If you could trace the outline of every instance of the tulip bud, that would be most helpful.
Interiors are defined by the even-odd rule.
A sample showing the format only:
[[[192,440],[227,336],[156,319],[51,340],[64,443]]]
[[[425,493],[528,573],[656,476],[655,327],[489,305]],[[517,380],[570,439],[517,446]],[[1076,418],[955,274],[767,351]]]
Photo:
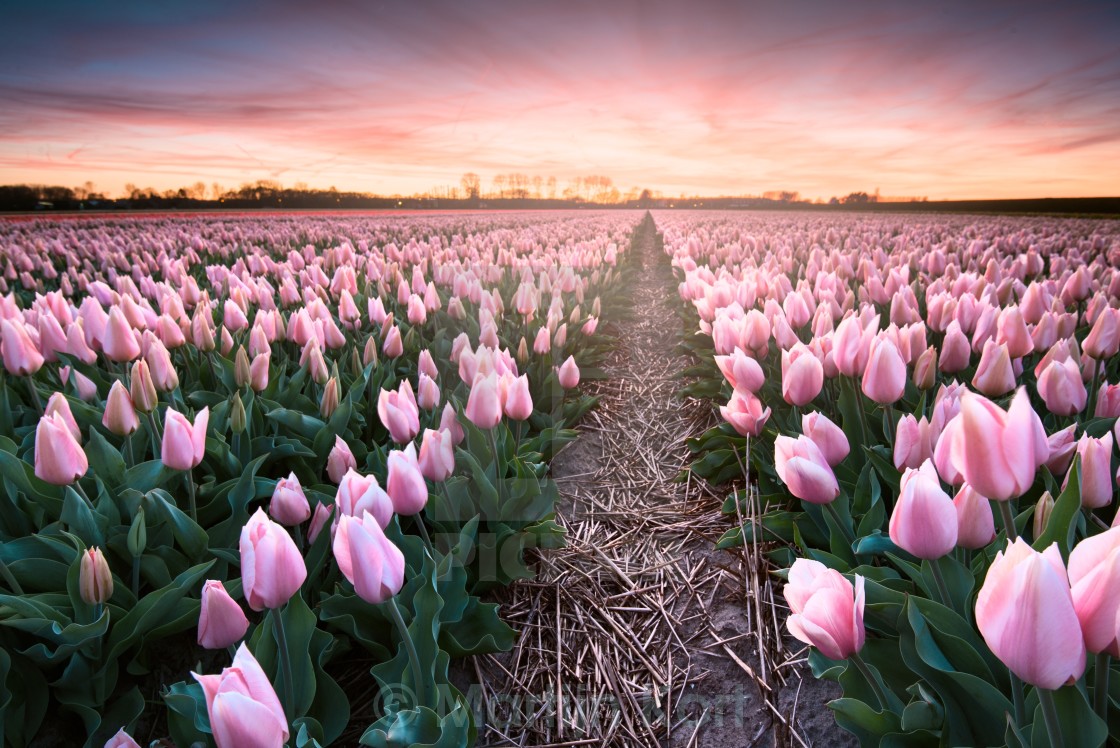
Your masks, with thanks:
[[[245,387],[251,380],[251,370],[249,358],[244,346],[238,346],[235,356],[234,368],[235,380],[238,387]]]
[[[81,557],[79,580],[79,588],[82,599],[89,605],[99,605],[105,603],[113,594],[113,579],[107,563],[100,548],[94,547],[86,550]]]
[[[103,425],[111,432],[119,436],[128,436],[137,430],[139,426],[139,421],[128,392],[119,379],[112,384],[102,420]]]
[[[936,348],[929,347],[919,357],[914,367],[913,380],[914,385],[920,390],[927,390],[932,388],[936,382],[937,366]]]
[[[198,644],[207,649],[224,649],[236,643],[245,636],[249,623],[241,607],[229,594],[220,581],[207,579],[202,589],[198,630]]]
[[[269,374],[271,353],[268,349],[254,357],[250,367],[250,384],[254,391],[260,392],[267,388],[269,380]]]
[[[141,359],[135,362],[132,367],[130,381],[130,393],[133,404],[137,410],[147,413],[153,410],[158,403],[158,398],[154,383],[151,376],[149,366],[145,360]]]
[[[230,408],[229,423],[232,434],[242,434],[246,429],[246,413],[241,399],[239,393],[235,392],[233,396]]]
[[[133,518],[127,537],[127,545],[130,555],[134,558],[139,558],[143,553],[146,548],[147,540],[146,524],[143,506],[140,506],[136,514]]]
[[[378,354],[377,341],[375,337],[371,335],[367,340],[364,348],[362,361],[365,366],[377,365],[379,358]]]
[[[357,467],[356,459],[345,441],[336,435],[335,445],[328,456],[326,469],[331,482],[338,484],[349,470]]]
[[[339,403],[339,386],[337,377],[331,377],[325,386],[320,405],[320,412],[324,419],[329,419],[335,411]]]
[[[523,335],[518,344],[516,357],[519,365],[523,366],[529,361],[528,347],[526,339]]]
[[[122,727],[116,734],[105,743],[104,748],[140,748],[140,746]]]
[[[1053,510],[1055,504],[1055,500],[1049,491],[1045,491],[1036,504],[1033,519],[1033,537],[1037,539],[1042,536]]]
[[[562,388],[567,389],[571,389],[579,385],[580,377],[580,372],[573,356],[569,356],[559,368],[558,373],[558,381]],[[559,343],[556,347],[562,347]]]

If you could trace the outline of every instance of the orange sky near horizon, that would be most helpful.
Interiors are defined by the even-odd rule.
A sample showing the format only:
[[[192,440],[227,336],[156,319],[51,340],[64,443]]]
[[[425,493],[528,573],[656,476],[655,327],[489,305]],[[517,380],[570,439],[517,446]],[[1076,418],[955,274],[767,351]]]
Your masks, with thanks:
[[[312,9],[297,3],[203,3],[176,9],[125,3],[105,7],[76,3],[15,9],[0,38],[0,183],[93,184],[114,196],[128,183],[163,190],[201,181],[231,188],[259,179],[386,194],[408,194],[457,185],[464,171],[481,173],[485,191],[497,173],[518,172],[566,181],[587,174],[608,175],[623,192],[632,187],[703,196],[753,194],[786,188],[822,200],[860,190],[934,199],[1120,195],[1120,7],[1113,3],[1000,3],[922,7],[870,0],[848,4],[804,2],[780,4],[705,2],[685,10],[676,4],[621,2],[528,5],[500,2],[365,6],[334,2]]]

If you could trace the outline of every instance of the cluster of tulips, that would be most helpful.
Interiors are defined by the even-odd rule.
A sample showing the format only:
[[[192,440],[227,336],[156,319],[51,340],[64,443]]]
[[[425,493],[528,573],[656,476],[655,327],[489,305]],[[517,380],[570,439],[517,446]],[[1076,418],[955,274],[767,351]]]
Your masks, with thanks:
[[[373,746],[468,745],[477,730],[470,704],[447,678],[450,659],[511,647],[514,635],[480,594],[530,574],[526,550],[562,544],[562,531],[552,520],[556,491],[547,463],[593,400],[575,391],[610,345],[596,329],[626,271],[622,260],[636,216],[605,213],[490,216],[98,219],[0,224],[0,610],[0,733],[4,745],[23,746],[42,738],[89,746],[136,746],[135,728],[159,721],[149,700],[163,699],[169,736],[179,745],[215,744],[220,748],[325,746],[339,741]],[[363,650],[375,703],[353,705],[376,719],[371,725],[351,725],[351,704],[337,677],[356,667],[345,652]],[[160,684],[150,673],[174,652],[185,680]],[[180,636],[194,632],[199,647],[184,658]]]
[[[1120,225],[1108,221],[1022,218],[674,214],[659,217],[665,248],[678,275],[686,344],[697,357],[696,380],[685,391],[717,403],[724,423],[689,443],[696,457],[691,469],[714,483],[749,480],[761,503],[759,510],[745,487],[732,491],[723,508],[733,521],[720,546],[761,543],[787,579],[788,633],[811,647],[809,661],[816,676],[838,680],[845,696],[831,703],[838,722],[867,745],[1098,746],[1120,737],[1120,679],[1111,676],[1120,655],[1120,516],[1114,508],[1120,435]]]

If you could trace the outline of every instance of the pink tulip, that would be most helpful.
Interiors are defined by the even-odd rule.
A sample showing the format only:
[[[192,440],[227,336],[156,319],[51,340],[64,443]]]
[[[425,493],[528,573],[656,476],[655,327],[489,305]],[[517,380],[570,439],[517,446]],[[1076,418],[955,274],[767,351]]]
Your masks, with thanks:
[[[494,373],[484,376],[480,375],[476,377],[471,387],[465,409],[465,415],[474,425],[481,429],[487,429],[494,428],[500,421],[502,417],[502,409],[498,385],[498,378]]]
[[[1006,345],[997,345],[994,341],[989,340],[985,345],[974,377],[971,383],[976,390],[990,397],[997,397],[1015,389],[1016,377]]]
[[[436,482],[441,482],[445,480],[453,473],[455,466],[455,458],[453,438],[449,430],[436,431],[431,429],[425,429],[419,453],[418,462],[421,472],[426,479]]]
[[[810,503],[825,504],[834,500],[839,494],[839,487],[835,475],[821,451],[809,437],[803,435],[796,438],[780,435],[775,439],[775,468],[779,477],[794,496]]]
[[[428,500],[428,490],[417,460],[415,445],[410,443],[404,450],[394,450],[389,452],[387,459],[386,491],[391,499],[394,512],[404,516],[412,516],[422,511]]]
[[[912,378],[915,387],[921,390],[928,390],[932,388],[936,382],[937,374],[937,352],[935,348],[929,347],[924,350],[918,357],[915,363]]]
[[[1120,310],[1107,308],[1097,317],[1089,334],[1082,344],[1084,352],[1096,360],[1105,360],[1115,356],[1120,348]]]
[[[453,445],[457,446],[465,439],[465,433],[458,419],[458,415],[451,403],[446,403],[442,413],[438,431],[448,431],[451,436]]]
[[[391,521],[394,510],[392,499],[380,486],[374,475],[364,476],[351,469],[341,478],[335,500],[338,507],[340,516],[361,516],[363,512],[370,512],[384,528]]]
[[[580,378],[580,371],[573,357],[569,356],[560,367],[558,373],[558,381],[562,388],[567,389],[575,388],[579,384]]]
[[[307,575],[306,565],[293,540],[283,528],[269,519],[263,509],[259,508],[242,529],[239,543],[243,591],[250,607],[257,611],[282,607],[299,589]]]
[[[1033,550],[1021,537],[1002,550],[989,568],[977,598],[975,609],[976,624],[989,648],[1011,671],[1024,681],[1040,688],[1055,690],[1081,677],[1085,668],[1086,648],[1064,565],[1057,545],[1053,544],[1041,553]]]
[[[958,517],[953,502],[941,488],[937,474],[931,461],[927,459],[919,469],[908,468],[903,474],[900,486],[900,494],[889,523],[889,536],[894,543],[916,557],[929,560],[935,560],[947,554],[956,546],[958,538]]]
[[[254,357],[250,365],[250,384],[254,391],[261,392],[267,388],[269,381],[269,374],[271,354],[270,350],[266,350]]]
[[[802,432],[816,444],[830,466],[834,467],[844,460],[850,452],[850,445],[844,432],[834,423],[821,413],[813,412],[802,415]]]
[[[715,361],[721,372],[734,389],[752,393],[757,393],[766,380],[761,367],[756,360],[745,354],[740,348],[736,347],[732,354],[724,356],[715,356]]]
[[[1080,487],[1082,506],[1089,508],[1099,508],[1107,506],[1112,502],[1113,487],[1112,482],[1111,460],[1113,448],[1113,434],[1109,432],[1100,438],[1094,438],[1084,433],[1077,444],[1077,453],[1080,457]],[[1068,484],[1068,474],[1065,480]]]
[[[1030,405],[1025,389],[1020,387],[1007,412],[980,395],[965,393],[961,398],[960,424],[949,447],[952,465],[976,491],[992,500],[1005,500],[1021,496],[1032,485],[1037,468],[1049,458],[1049,446],[1040,421]]]
[[[1071,358],[1063,361],[1052,361],[1043,371],[1037,382],[1037,389],[1048,410],[1056,415],[1069,416],[1080,412],[1086,408],[1087,391],[1078,366]]]
[[[44,409],[44,416],[56,415],[60,416],[73,436],[76,441],[81,442],[81,431],[70,409],[69,402],[62,393],[56,392],[51,395]]]
[[[0,323],[0,356],[8,373],[14,376],[28,376],[37,372],[43,366],[44,358],[21,322],[17,320],[3,319]]]
[[[59,374],[61,382],[65,385],[72,377],[74,380],[74,386],[80,399],[86,402],[91,402],[97,399],[97,386],[87,377],[76,371],[71,371],[70,367],[59,367]]]
[[[957,321],[953,320],[949,325],[942,342],[938,360],[938,369],[944,373],[952,374],[963,370],[968,367],[971,357],[971,348],[968,340]]]
[[[957,546],[974,550],[985,547],[995,539],[996,535],[993,512],[989,500],[979,494],[967,484],[962,484],[953,500],[957,518]]]
[[[139,426],[139,419],[134,408],[129,393],[120,380],[113,383],[107,400],[102,422],[106,429],[119,436],[128,436],[137,430]]]
[[[279,479],[276,484],[269,505],[269,513],[274,520],[285,526],[295,526],[301,524],[311,517],[311,509],[307,498],[295,473],[291,472],[288,477]]]
[[[105,743],[104,748],[141,748],[139,744],[121,727],[116,734]]]
[[[505,373],[499,380],[499,395],[505,415],[513,421],[524,421],[532,415],[534,405],[531,397],[527,375],[515,376],[510,373]]]
[[[840,373],[853,378],[862,375],[867,363],[868,350],[863,344],[865,340],[862,327],[858,318],[854,317],[848,317],[840,322],[833,336],[833,354],[836,365]]]
[[[441,395],[439,385],[430,377],[422,372],[419,376],[416,397],[419,408],[430,411],[438,407]]]
[[[906,365],[897,347],[888,337],[876,337],[871,343],[868,361],[862,377],[862,391],[870,399],[880,404],[892,404],[901,398],[905,390],[906,380]]]
[[[382,353],[392,359],[399,357],[403,352],[403,343],[399,329],[395,326],[392,326],[384,338],[382,345]]]
[[[1034,349],[1034,344],[1031,338],[1022,314],[1018,306],[1012,306],[1002,310],[998,315],[996,342],[1005,345],[1011,358],[1021,358],[1031,353]]]
[[[193,424],[182,414],[169,407],[166,411],[161,459],[166,466],[178,470],[191,470],[201,462],[204,456],[209,413],[208,406],[198,413]]]
[[[220,581],[210,579],[204,583],[201,595],[201,603],[198,627],[198,644],[207,649],[224,649],[235,644],[245,636],[249,623],[239,604],[233,599]]]
[[[140,358],[132,365],[130,380],[130,396],[134,406],[142,412],[148,413],[158,406],[158,395],[147,362]]]
[[[82,600],[90,605],[100,605],[109,600],[113,594],[114,584],[111,572],[101,549],[93,546],[82,553],[79,570],[79,590]]]
[[[841,574],[817,561],[798,558],[790,568],[784,594],[792,612],[787,621],[787,626],[791,634],[800,641],[818,648],[825,657],[835,660],[845,659],[862,650],[865,638],[864,617],[864,578],[856,574],[854,587]]]
[[[1074,607],[1079,620],[1087,649],[1092,653],[1107,652],[1114,657],[1120,657],[1120,645],[1117,640],[1117,627],[1120,617],[1120,527],[1114,527],[1103,533],[1089,537],[1079,542],[1070,553],[1068,570]]]
[[[738,433],[743,436],[759,436],[771,414],[770,408],[765,408],[759,399],[749,392],[734,390],[727,406],[720,406],[720,413],[724,420],[731,424]]]
[[[896,429],[893,454],[894,466],[900,471],[906,468],[916,469],[933,457],[933,447],[929,423],[924,416],[920,420],[915,418],[912,414],[907,414],[900,419]]]
[[[313,514],[308,533],[308,544],[314,544],[317,538],[332,516],[335,506],[334,504],[328,504],[318,503]]]
[[[1114,385],[1107,383],[1102,384],[1098,392],[1098,397],[1096,403],[1094,417],[1100,418],[1102,417],[1113,418],[1120,417],[1120,385]]]
[[[378,399],[377,410],[379,418],[388,431],[394,442],[401,444],[409,443],[419,433],[419,411],[416,399],[409,381],[405,379],[400,384],[397,391],[381,389]]]
[[[329,479],[334,483],[339,484],[348,471],[356,468],[357,464],[356,459],[346,442],[336,435],[335,444],[328,456],[326,468]]]
[[[366,512],[360,517],[341,516],[333,542],[333,552],[341,572],[353,585],[358,596],[368,603],[377,604],[384,602],[399,592],[404,582],[405,559],[402,553],[386,536],[373,516]]]
[[[807,346],[797,343],[791,350],[782,350],[782,394],[786,402],[798,406],[806,405],[819,394],[823,385],[824,371],[821,363]]]
[[[246,645],[242,643],[237,650],[231,666],[224,669],[220,675],[201,675],[191,672],[203,690],[212,733],[218,748],[279,748],[287,743],[290,735],[287,719],[279,700],[267,676]]]
[[[551,338],[547,327],[541,327],[536,334],[533,345],[533,351],[539,355],[548,354],[551,350]]]
[[[115,362],[128,362],[137,358],[140,354],[140,347],[133,329],[129,324],[119,306],[113,306],[109,313],[101,345],[106,357]]]
[[[85,453],[63,417],[57,413],[42,416],[38,424],[35,437],[34,472],[37,477],[49,483],[60,486],[71,484],[84,475],[88,468],[88,461]]]

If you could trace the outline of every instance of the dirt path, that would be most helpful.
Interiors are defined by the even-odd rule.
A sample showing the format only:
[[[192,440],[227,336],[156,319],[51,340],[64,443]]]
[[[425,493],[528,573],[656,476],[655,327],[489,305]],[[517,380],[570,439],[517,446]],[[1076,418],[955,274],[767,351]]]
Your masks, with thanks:
[[[675,481],[688,458],[683,441],[714,424],[710,404],[675,399],[683,382],[675,376],[691,362],[677,352],[676,282],[650,222],[644,224],[634,264],[633,315],[613,327],[620,344],[605,368],[610,378],[599,385],[600,406],[585,419],[579,438],[558,456],[552,467],[563,497],[557,518],[569,531],[567,548],[542,554],[537,580],[513,585],[503,602],[503,615],[521,634],[513,652],[475,663],[488,725],[480,733],[479,746],[693,746],[854,745],[835,726],[824,702],[838,694],[802,673],[803,652],[789,641],[773,603],[783,604],[777,589],[769,584],[758,556],[713,551],[714,542],[728,525],[718,514],[722,496],[697,483]]]

